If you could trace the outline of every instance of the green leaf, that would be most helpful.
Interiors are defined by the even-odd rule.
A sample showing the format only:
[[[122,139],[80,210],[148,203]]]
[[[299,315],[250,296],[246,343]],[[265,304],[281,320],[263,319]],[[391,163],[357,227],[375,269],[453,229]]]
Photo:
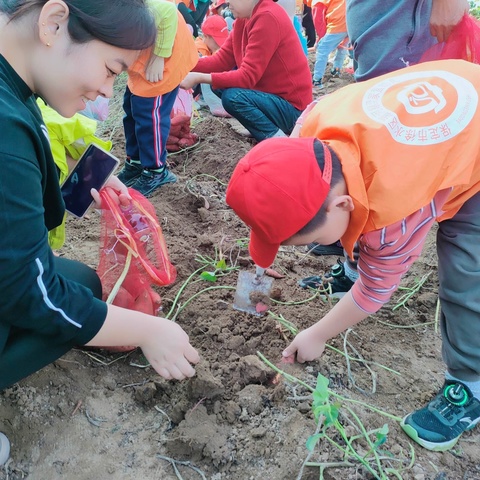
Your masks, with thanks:
[[[314,395],[314,399],[316,396],[319,400],[322,399],[324,403],[328,400],[329,394],[328,387],[329,381],[327,378],[320,374],[318,374],[316,387],[315,390],[314,394],[318,392],[318,395]]]
[[[389,431],[388,424],[384,424],[383,427],[375,432],[375,435],[377,439],[374,444],[375,448],[379,447],[387,441],[387,436]]]
[[[216,269],[221,269],[219,270],[225,271],[227,268],[226,260],[224,259],[220,259],[216,264]]]
[[[215,272],[211,272],[205,271],[200,274],[201,278],[210,282],[216,282],[217,280],[217,276],[216,278]]]

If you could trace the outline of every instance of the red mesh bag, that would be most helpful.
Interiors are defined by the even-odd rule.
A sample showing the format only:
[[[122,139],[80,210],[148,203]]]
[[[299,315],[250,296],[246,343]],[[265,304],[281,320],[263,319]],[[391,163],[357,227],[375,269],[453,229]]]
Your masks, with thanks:
[[[480,64],[480,22],[472,16],[465,14],[460,23],[455,26],[448,38],[445,42],[438,43],[426,51],[421,58],[420,62],[424,62],[437,60],[458,59],[462,59],[473,63]]]
[[[139,311],[153,315],[157,314],[161,304],[160,296],[152,289],[152,284],[163,286],[173,283],[176,277],[176,270],[170,262],[166,244],[154,208],[146,198],[134,189],[128,189],[132,199],[128,207],[120,206],[108,192],[108,188],[104,188],[99,192],[102,199],[102,223],[100,261],[97,271],[102,283],[105,301],[129,309]]]

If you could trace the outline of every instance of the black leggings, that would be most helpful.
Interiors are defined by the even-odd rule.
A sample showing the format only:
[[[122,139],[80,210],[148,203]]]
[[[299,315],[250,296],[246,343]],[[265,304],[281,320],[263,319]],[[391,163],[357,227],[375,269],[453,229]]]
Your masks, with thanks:
[[[62,342],[56,343],[52,336],[42,335],[38,331],[19,329],[12,326],[4,349],[0,356],[0,389],[7,387],[35,372],[59,358],[71,349],[73,345]],[[90,289],[96,298],[102,299],[102,286],[99,278],[94,270],[80,262],[59,257],[54,258],[57,273],[68,279],[81,284]]]

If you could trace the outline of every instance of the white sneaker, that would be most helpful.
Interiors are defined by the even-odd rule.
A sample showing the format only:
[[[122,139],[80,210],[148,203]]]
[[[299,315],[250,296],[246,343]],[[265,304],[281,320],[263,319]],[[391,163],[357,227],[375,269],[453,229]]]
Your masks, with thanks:
[[[6,435],[0,432],[0,466],[4,465],[8,460],[9,459],[10,449],[10,443]]]

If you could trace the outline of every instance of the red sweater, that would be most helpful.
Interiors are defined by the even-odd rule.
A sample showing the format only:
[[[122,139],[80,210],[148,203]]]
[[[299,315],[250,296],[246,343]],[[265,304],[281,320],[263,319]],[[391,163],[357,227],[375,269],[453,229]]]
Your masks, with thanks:
[[[250,89],[278,95],[292,104],[296,109],[303,110],[312,100],[312,81],[308,62],[291,21],[283,8],[271,0],[259,0],[250,19],[236,18],[233,29],[220,50],[213,56],[200,58],[193,71],[212,74],[212,89],[239,88]]]

